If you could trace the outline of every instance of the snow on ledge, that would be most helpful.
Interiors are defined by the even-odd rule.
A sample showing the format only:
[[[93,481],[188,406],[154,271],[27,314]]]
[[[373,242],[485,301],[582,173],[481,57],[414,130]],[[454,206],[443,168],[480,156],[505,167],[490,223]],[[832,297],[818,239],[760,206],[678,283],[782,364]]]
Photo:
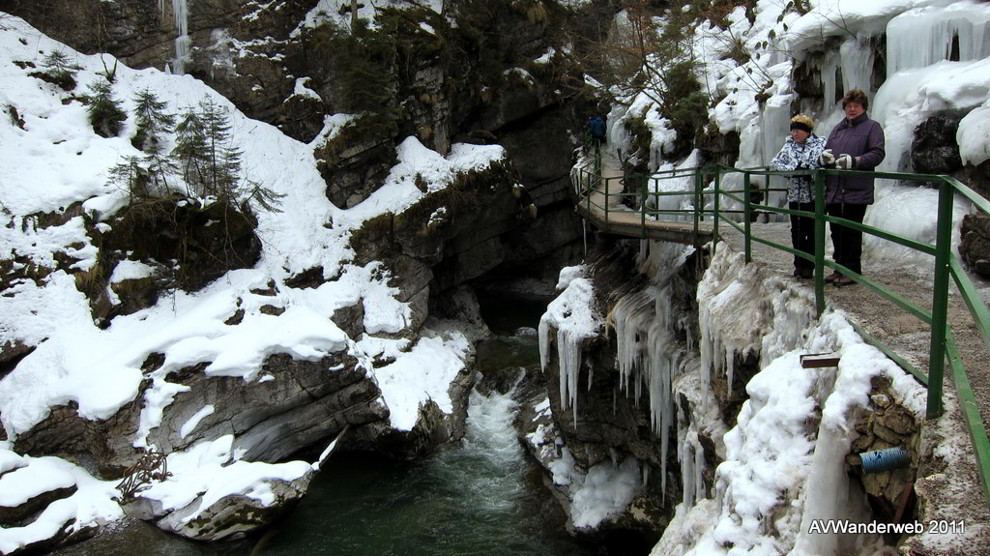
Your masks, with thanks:
[[[401,431],[410,431],[416,425],[421,405],[432,399],[445,414],[453,413],[453,405],[449,393],[450,386],[458,374],[465,369],[467,359],[472,350],[471,343],[462,332],[454,330],[434,333],[424,329],[422,338],[407,352],[395,352],[396,360],[390,364],[375,370],[374,374],[390,414],[391,427]]]
[[[559,367],[559,386],[561,403],[566,407],[570,406],[573,410],[576,422],[577,402],[577,381],[581,363],[581,342],[598,334],[604,325],[604,320],[594,307],[594,289],[592,283],[585,276],[588,267],[582,265],[561,269],[559,286],[565,284],[565,289],[548,306],[539,323],[539,344],[541,360],[541,368],[545,370],[549,360],[549,331],[551,327],[557,330],[557,343]]]

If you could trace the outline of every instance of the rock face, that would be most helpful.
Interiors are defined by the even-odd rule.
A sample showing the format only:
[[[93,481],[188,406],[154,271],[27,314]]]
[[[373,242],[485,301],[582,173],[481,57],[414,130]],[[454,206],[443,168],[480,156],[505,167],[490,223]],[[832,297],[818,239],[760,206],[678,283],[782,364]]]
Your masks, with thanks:
[[[928,174],[952,174],[959,170],[963,167],[956,138],[956,133],[960,121],[965,115],[967,111],[963,110],[951,110],[937,113],[929,118],[915,129],[911,149],[911,161],[914,172]]]
[[[244,459],[273,463],[351,427],[349,440],[357,445],[370,445],[387,425],[387,410],[381,402],[379,389],[352,357],[342,356],[311,362],[294,360],[286,355],[271,355],[260,372],[273,378],[264,382],[250,382],[238,377],[206,377],[200,365],[166,377],[169,381],[188,386],[189,390],[178,394],[165,411],[160,425],[150,431],[147,441],[166,453],[184,450],[203,440],[230,434],[235,436],[234,447],[244,451]],[[74,407],[57,408],[43,421],[17,438],[14,447],[20,453],[90,459],[107,478],[120,479],[124,470],[137,462],[142,453],[133,446],[137,433],[141,403],[135,401],[128,404],[107,421],[92,421],[79,417]],[[212,413],[200,419],[192,430],[182,428],[207,405],[213,408]],[[149,373],[163,360],[153,357],[145,364]]]
[[[455,140],[504,144],[541,221],[552,223],[528,234],[522,226],[504,260],[513,269],[540,261],[557,267],[574,255],[560,247],[578,240],[577,220],[567,199],[571,158],[585,108],[564,93],[578,80],[579,71],[564,56],[543,57],[553,48],[561,52],[553,28],[579,24],[579,14],[542,4],[499,1],[484,6],[457,5],[444,17],[428,9],[408,6],[403,11],[377,10],[378,31],[350,33],[331,24],[299,29],[312,4],[294,0],[262,5],[221,0],[189,0],[188,30],[192,48],[184,69],[223,94],[249,116],[272,123],[294,138],[311,142],[323,127],[325,114],[364,113],[371,115],[347,126],[346,133],[317,145],[316,155],[327,186],[327,197],[341,209],[357,204],[381,185],[395,159],[394,144],[411,135],[443,155]],[[157,0],[94,1],[78,3],[58,2],[43,9],[31,2],[14,1],[8,10],[74,47],[87,52],[107,51],[134,67],[162,67],[174,58],[176,27],[170,5],[160,12]],[[417,22],[427,22],[434,32],[426,33]],[[479,238],[481,248],[492,243],[486,238]],[[544,241],[551,227],[553,241]],[[97,37],[91,29],[103,29]]]
[[[305,494],[314,474],[310,473],[299,479],[292,481],[273,481],[270,486],[272,499],[270,504],[264,504],[257,499],[241,495],[227,496],[201,511],[199,507],[200,499],[185,508],[170,513],[158,520],[157,524],[164,530],[173,532],[187,538],[205,542],[212,542],[230,538],[238,538],[272,522],[276,517],[282,514]],[[192,512],[196,512],[194,518],[190,519]]]
[[[658,398],[662,371],[657,369],[654,376],[647,354],[650,342],[667,343],[657,355],[668,364],[667,384],[686,369],[698,367],[698,360],[684,349],[689,336],[697,337],[693,293],[697,278],[693,262],[665,268],[655,282],[634,270],[638,265],[636,250],[631,244],[601,244],[590,258],[597,305],[609,318],[608,334],[585,341],[581,348],[583,362],[577,380],[579,385],[575,410],[561,395],[557,385],[561,379],[556,355],[551,357],[544,371],[549,397],[548,411],[522,418],[531,451],[549,470],[559,464],[562,447],[566,446],[574,465],[584,470],[609,462],[620,462],[631,456],[643,467],[650,479],[624,512],[611,517],[591,530],[625,529],[632,535],[655,541],[671,517],[674,502],[681,499],[676,443],[682,424],[673,420],[676,401],[667,394],[665,402]],[[670,329],[649,326],[656,321],[658,306],[661,313],[684,317]],[[565,500],[575,494],[566,486],[557,485],[558,496]],[[557,354],[555,332],[550,330],[548,351]],[[619,360],[630,356],[636,361],[626,369]],[[627,335],[622,340],[628,348],[620,348],[618,333]],[[670,297],[655,301],[661,289]],[[666,422],[661,414],[671,417]]]
[[[961,229],[961,240],[959,246],[959,252],[964,262],[974,271],[983,276],[990,277],[990,215],[978,212],[964,216]]]
[[[890,392],[890,379],[873,379],[870,409],[856,424],[856,432],[861,435],[852,442],[848,460],[853,460],[851,468],[859,477],[870,500],[872,509],[880,518],[893,522],[909,488],[915,481],[919,458],[918,445],[921,427],[912,412],[894,401],[895,397]],[[911,463],[906,466],[877,473],[864,473],[855,455],[874,450],[880,450],[892,447],[901,447],[909,451]]]

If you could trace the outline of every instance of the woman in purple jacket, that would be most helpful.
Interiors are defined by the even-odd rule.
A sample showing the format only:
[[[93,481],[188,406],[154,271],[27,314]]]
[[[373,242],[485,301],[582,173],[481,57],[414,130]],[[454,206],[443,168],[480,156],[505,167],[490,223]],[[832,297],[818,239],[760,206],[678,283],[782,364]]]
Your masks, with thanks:
[[[885,143],[884,132],[880,124],[870,119],[866,113],[869,101],[865,93],[858,89],[848,90],[841,101],[846,117],[833,128],[826,142],[825,149],[820,158],[822,167],[863,171],[872,171],[885,157]],[[862,224],[867,206],[874,202],[874,178],[866,176],[841,176],[829,175],[826,180],[826,213]],[[834,223],[829,223],[836,262],[861,275],[862,232]],[[854,280],[834,270],[825,280],[839,286],[855,284]]]

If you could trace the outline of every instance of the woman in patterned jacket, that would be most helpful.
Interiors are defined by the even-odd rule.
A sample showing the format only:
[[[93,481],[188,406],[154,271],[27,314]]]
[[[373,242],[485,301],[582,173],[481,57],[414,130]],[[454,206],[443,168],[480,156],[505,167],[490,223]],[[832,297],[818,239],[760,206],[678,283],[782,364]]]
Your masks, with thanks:
[[[770,163],[772,170],[787,171],[820,168],[819,159],[825,145],[825,139],[813,134],[814,122],[808,115],[799,114],[790,121],[790,135],[779,152],[774,157]],[[814,185],[810,175],[796,175],[787,177],[787,200],[790,209],[814,212]],[[814,219],[806,217],[791,215],[791,235],[793,248],[813,256],[814,252]],[[794,255],[794,277],[811,278],[814,272],[814,262]]]

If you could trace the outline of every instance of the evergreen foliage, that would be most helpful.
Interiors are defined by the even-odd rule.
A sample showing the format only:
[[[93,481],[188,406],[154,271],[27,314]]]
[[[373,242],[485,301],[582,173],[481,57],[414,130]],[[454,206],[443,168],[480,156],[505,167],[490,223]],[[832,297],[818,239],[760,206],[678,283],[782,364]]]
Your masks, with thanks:
[[[146,153],[152,154],[161,152],[163,137],[173,131],[175,123],[175,116],[164,111],[168,104],[161,100],[148,88],[138,92],[134,100],[137,128],[131,142],[134,147]]]
[[[121,102],[114,97],[111,83],[100,81],[89,85],[91,93],[84,98],[89,102],[87,110],[90,123],[96,133],[103,137],[115,137],[121,132],[123,124],[127,117],[121,106]]]
[[[117,164],[109,170],[109,179],[110,183],[123,187],[128,192],[130,204],[139,200],[150,196],[148,189],[148,172],[142,165],[140,158],[135,156],[128,156],[124,161]]]
[[[207,147],[207,141],[204,126],[199,114],[194,107],[189,107],[181,115],[175,128],[176,134],[176,143],[171,153],[176,162],[182,177],[189,186],[196,187],[206,181],[205,170],[208,164]]]
[[[46,69],[38,75],[48,78],[46,80],[63,88],[64,90],[69,91],[76,87],[75,75],[82,68],[71,62],[68,56],[62,50],[54,50],[43,58],[41,64]]]
[[[172,154],[185,181],[195,194],[211,197],[222,203],[236,205],[241,202],[254,202],[266,210],[277,212],[280,198],[285,197],[262,185],[242,177],[242,151],[232,144],[230,119],[226,109],[207,97],[199,103],[198,108],[188,108],[175,126],[176,144]]]
[[[316,58],[329,64],[329,73],[335,76],[333,104],[335,111],[349,113],[368,112],[387,116],[394,106],[396,83],[396,47],[392,35],[368,29],[365,20],[358,20],[352,32],[331,23],[322,25],[310,33],[307,48]]]

